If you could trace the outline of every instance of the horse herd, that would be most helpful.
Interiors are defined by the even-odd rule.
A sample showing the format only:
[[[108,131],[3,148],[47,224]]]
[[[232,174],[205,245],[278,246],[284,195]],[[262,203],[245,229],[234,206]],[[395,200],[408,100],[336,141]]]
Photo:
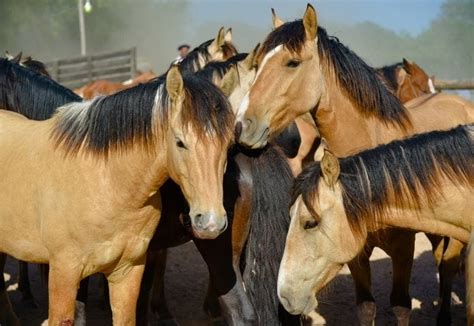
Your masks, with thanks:
[[[6,254],[21,260],[20,284],[25,302],[33,300],[27,275],[27,262],[43,264],[49,291],[48,323],[52,325],[84,324],[88,276],[100,272],[107,280],[114,325],[148,325],[149,318],[172,319],[164,301],[163,276],[167,248],[192,240],[207,264],[210,278],[205,310],[213,316],[221,315],[229,325],[299,325],[303,319],[310,319],[317,305],[316,294],[327,285],[347,263],[355,282],[359,324],[373,325],[377,309],[371,291],[369,258],[375,246],[383,249],[393,259],[393,282],[391,303],[399,325],[409,325],[411,303],[409,283],[413,260],[415,231],[427,232],[440,273],[440,309],[437,324],[450,324],[451,283],[466,245],[467,323],[474,324],[474,250],[468,250],[474,239],[474,146],[474,105],[458,96],[435,92],[432,79],[415,63],[408,61],[378,69],[371,67],[318,24],[316,12],[309,3],[302,19],[285,23],[273,13],[273,31],[250,53],[238,53],[232,41],[232,33],[221,28],[216,38],[199,45],[182,62],[156,78],[121,84],[113,95],[100,96],[88,101],[50,79],[37,61],[0,59],[0,199],[0,269],[4,269]],[[0,277],[0,325],[20,325],[11,305],[4,280]]]

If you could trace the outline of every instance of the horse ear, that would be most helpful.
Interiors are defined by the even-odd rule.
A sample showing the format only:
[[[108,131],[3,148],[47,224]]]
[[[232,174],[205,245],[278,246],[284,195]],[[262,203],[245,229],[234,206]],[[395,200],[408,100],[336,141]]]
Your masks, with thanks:
[[[11,61],[13,58],[14,57],[10,54],[8,50],[5,51],[5,56],[8,61]]]
[[[19,52],[15,57],[11,59],[11,61],[17,64],[19,64],[22,56],[22,52]]]
[[[221,81],[220,86],[220,88],[226,97],[229,97],[232,93],[233,91],[236,87],[239,82],[239,78],[236,66],[232,66],[229,71],[225,74]]]
[[[224,41],[229,43],[232,42],[232,28],[229,28],[226,32],[224,37]]]
[[[303,23],[306,33],[306,35],[307,39],[312,40],[316,39],[318,27],[317,16],[316,12],[314,8],[311,4],[308,3],[303,19]]]
[[[275,29],[279,27],[284,24],[284,21],[277,16],[274,8],[271,8],[272,16],[272,21],[274,30]]]
[[[329,151],[330,150],[325,149],[324,154],[321,161],[321,169],[324,180],[328,186],[333,190],[335,185],[336,184],[340,174],[340,167],[339,162],[336,156]]]
[[[259,49],[260,45],[260,43],[258,43],[251,53],[249,53],[242,63],[247,70],[252,70],[256,65],[256,61],[257,53]]]
[[[403,59],[403,66],[406,71],[408,74],[412,74],[413,72],[413,63],[408,60],[404,58]]]
[[[177,101],[183,93],[184,85],[183,80],[181,74],[177,65],[173,65],[173,67],[168,71],[166,79],[166,89],[172,101]]]
[[[397,78],[397,82],[398,86],[402,85],[402,84],[407,77],[407,73],[408,74],[405,68],[403,66],[399,71],[396,78]]]
[[[211,48],[213,45],[215,49],[221,49],[221,48],[225,43],[225,34],[224,27],[221,27],[218,32],[218,34],[211,44]]]
[[[314,154],[314,161],[320,162],[321,161],[323,157],[325,152],[328,148],[325,138],[321,138],[320,144]]]

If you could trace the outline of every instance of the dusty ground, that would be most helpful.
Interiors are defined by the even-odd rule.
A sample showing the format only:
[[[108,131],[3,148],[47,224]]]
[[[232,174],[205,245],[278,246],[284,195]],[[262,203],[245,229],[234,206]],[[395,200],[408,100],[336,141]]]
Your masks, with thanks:
[[[191,242],[180,247],[170,250],[166,279],[167,295],[170,308],[182,326],[200,326],[209,324],[201,308],[207,285],[207,271],[203,261]],[[410,292],[413,298],[413,304],[414,310],[411,316],[411,325],[435,325],[436,307],[433,303],[437,298],[437,277],[429,243],[424,235],[418,234],[416,245],[416,258],[413,271]],[[357,320],[354,299],[353,283],[346,268],[333,283],[329,291],[320,298],[320,314],[326,319],[327,325],[355,325]],[[19,294],[16,290],[16,281],[17,265],[15,260],[9,260],[5,274],[9,287],[15,311],[19,314],[24,325],[39,325],[46,319],[47,301],[45,287],[38,278],[36,268],[31,268],[30,275],[32,279],[34,293],[41,308],[35,310],[22,307]],[[377,250],[372,257],[373,286],[378,307],[377,325],[395,325],[395,319],[390,309],[389,298],[391,285],[391,262],[383,252]],[[111,325],[110,312],[101,310],[97,287],[97,279],[90,286],[91,297],[88,309],[88,325]],[[455,278],[453,300],[453,325],[465,325],[465,309],[462,302],[464,297],[464,285],[462,274]]]

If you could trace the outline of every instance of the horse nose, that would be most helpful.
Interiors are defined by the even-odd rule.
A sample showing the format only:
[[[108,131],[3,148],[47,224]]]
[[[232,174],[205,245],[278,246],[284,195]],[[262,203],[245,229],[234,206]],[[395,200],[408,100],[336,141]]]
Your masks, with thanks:
[[[193,221],[193,229],[195,234],[198,238],[209,239],[214,239],[219,235],[226,230],[228,222],[227,221],[227,216],[225,215],[219,217],[214,214],[203,214],[199,213],[194,216]]]
[[[292,306],[290,301],[288,298],[288,293],[280,291],[278,294],[280,301],[284,308],[289,312],[293,311],[292,310]]]

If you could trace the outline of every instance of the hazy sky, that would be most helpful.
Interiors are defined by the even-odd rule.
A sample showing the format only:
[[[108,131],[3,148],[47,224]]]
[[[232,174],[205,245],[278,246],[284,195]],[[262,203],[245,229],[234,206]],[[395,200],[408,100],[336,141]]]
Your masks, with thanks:
[[[365,21],[370,21],[397,32],[408,32],[412,35],[417,35],[429,26],[430,21],[439,14],[443,0],[320,0],[311,2],[317,10],[320,16],[326,20],[353,23]],[[288,19],[300,18],[308,1],[289,0],[285,1],[251,0],[222,0],[218,1],[208,0],[190,0],[190,8],[193,13],[193,22],[198,24],[213,20],[221,20],[237,21],[251,25],[261,25],[261,20],[265,17],[269,18],[269,8],[274,7],[279,15]]]

